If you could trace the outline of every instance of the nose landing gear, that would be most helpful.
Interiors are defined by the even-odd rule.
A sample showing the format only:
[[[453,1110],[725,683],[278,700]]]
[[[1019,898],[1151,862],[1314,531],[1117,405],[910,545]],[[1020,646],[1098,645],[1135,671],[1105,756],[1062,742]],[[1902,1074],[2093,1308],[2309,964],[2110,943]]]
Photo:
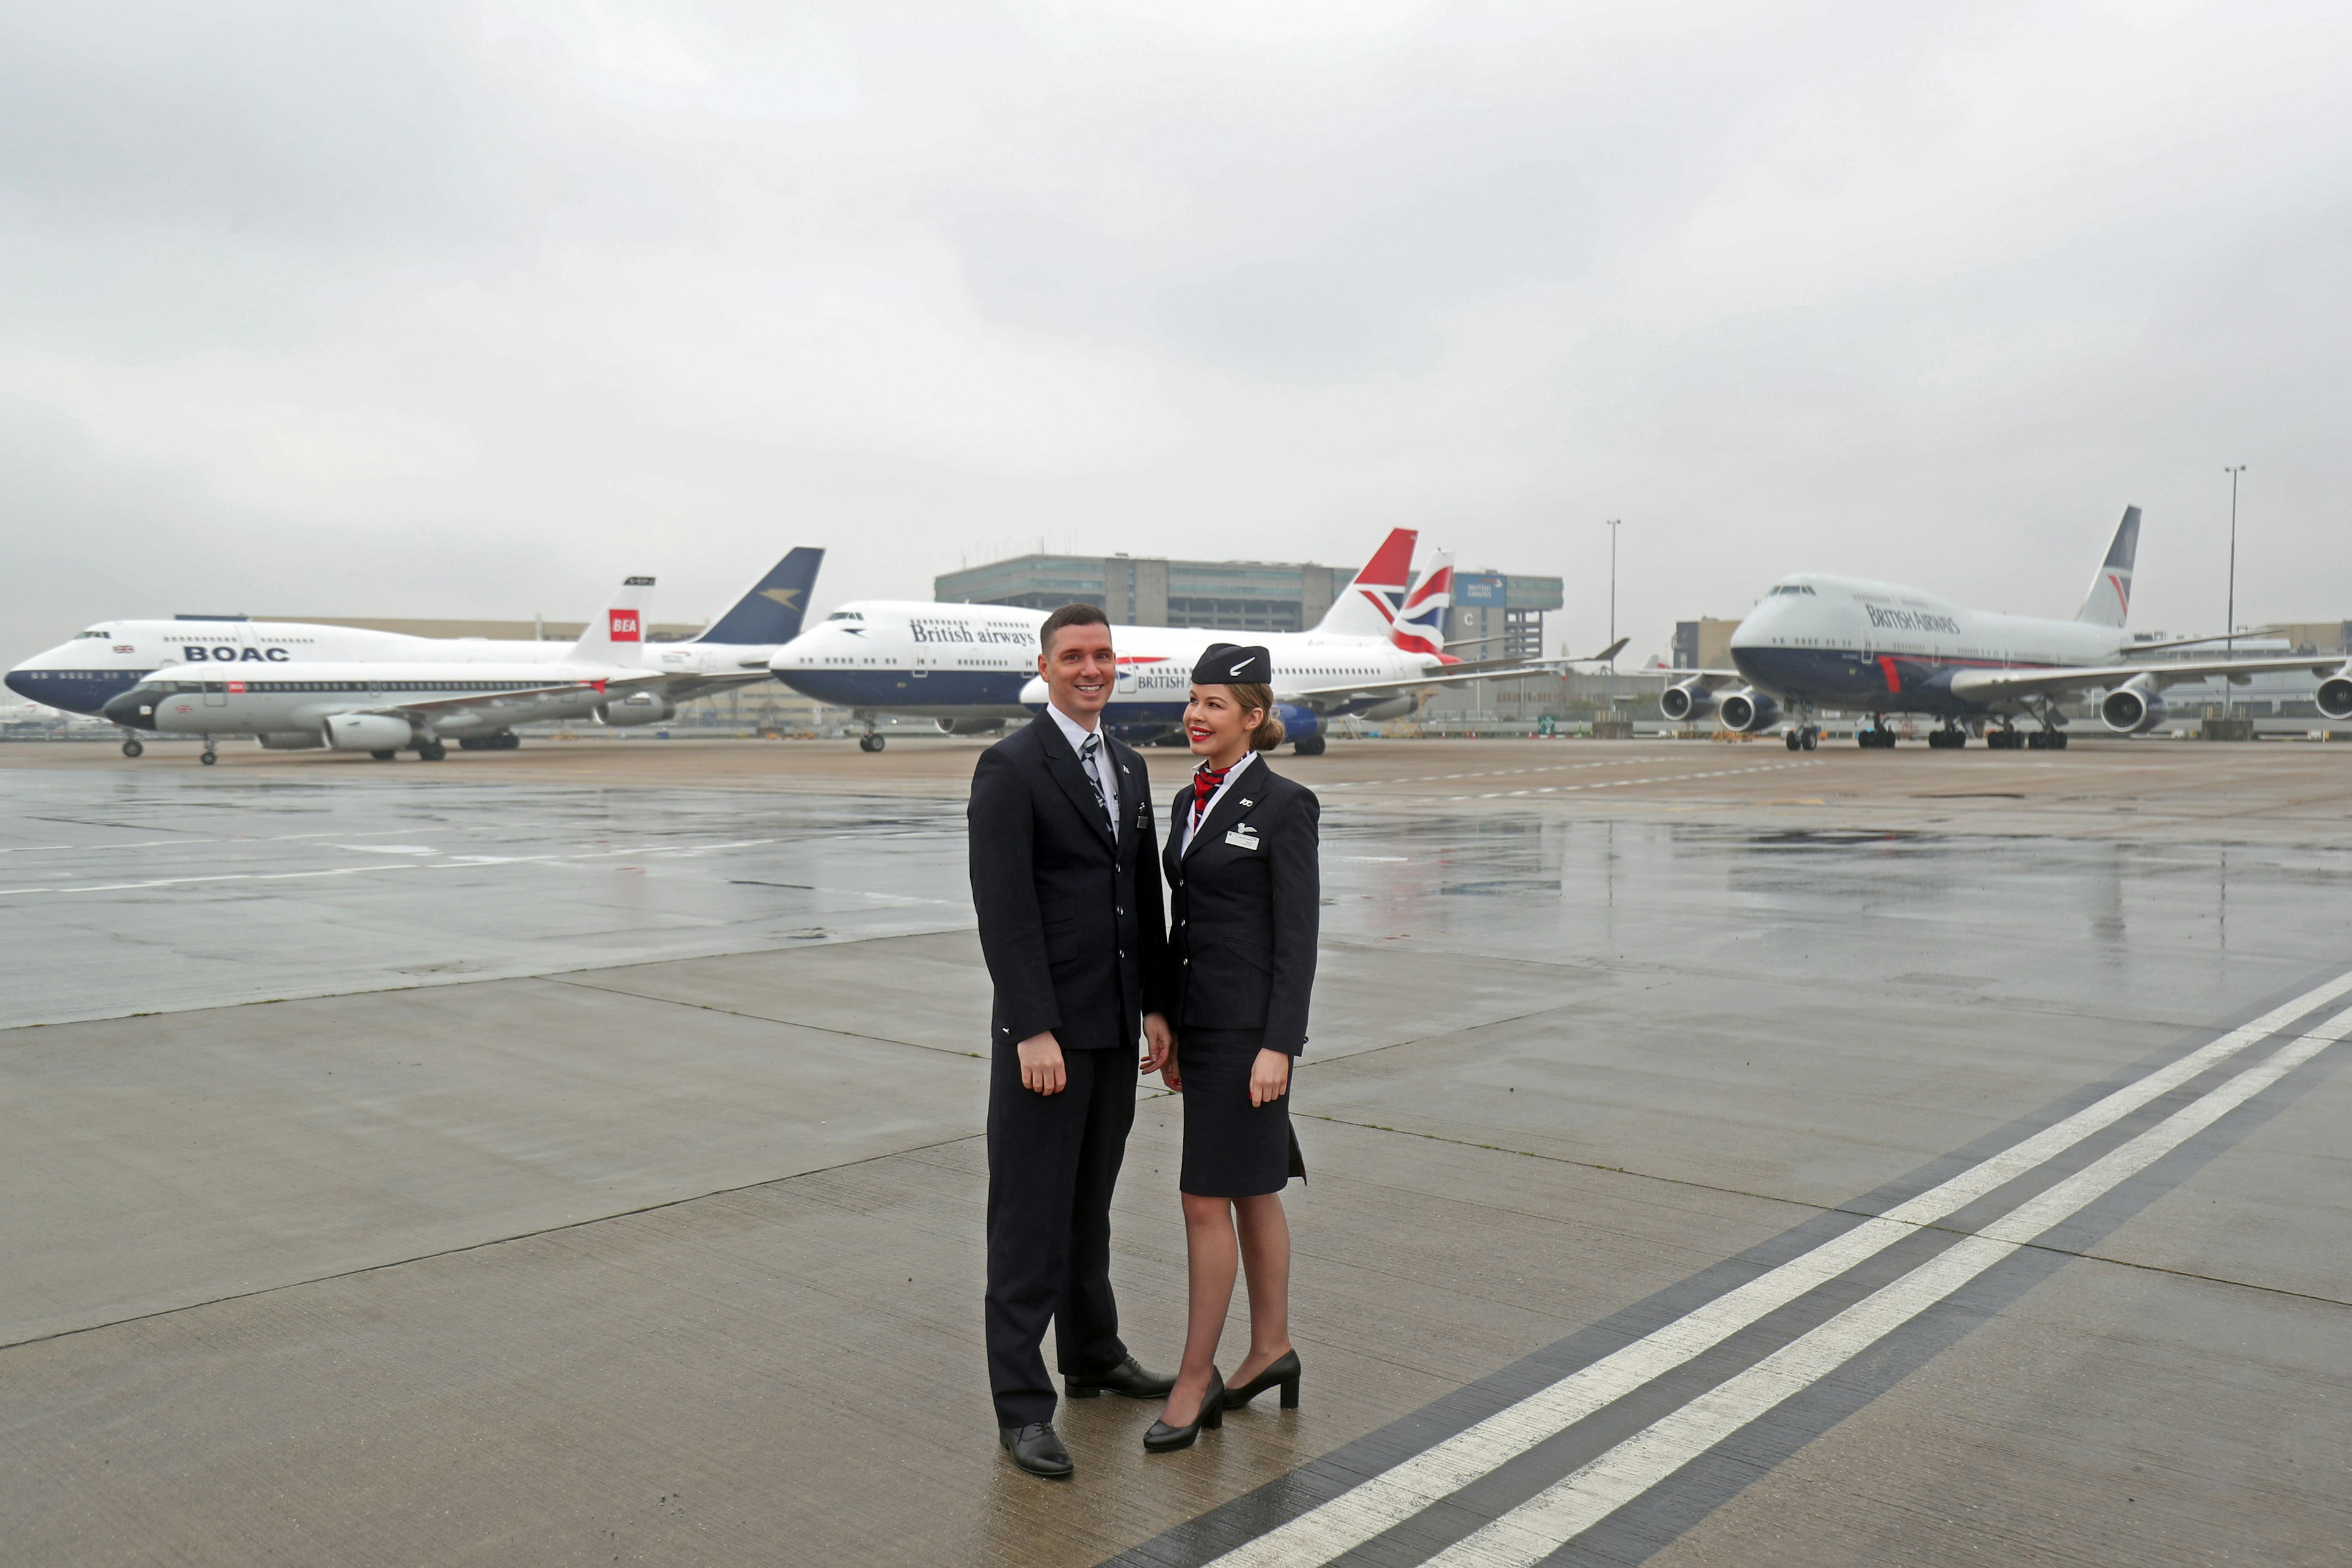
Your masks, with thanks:
[[[1784,736],[1786,749],[1791,752],[1817,750],[1822,731],[1817,725],[1806,724],[1789,730]]]
[[[143,744],[136,739],[126,739],[121,744],[121,753],[128,758],[137,758],[143,754]]]
[[[217,759],[215,745],[213,740],[207,736],[200,760],[203,766],[212,766],[216,764]]]

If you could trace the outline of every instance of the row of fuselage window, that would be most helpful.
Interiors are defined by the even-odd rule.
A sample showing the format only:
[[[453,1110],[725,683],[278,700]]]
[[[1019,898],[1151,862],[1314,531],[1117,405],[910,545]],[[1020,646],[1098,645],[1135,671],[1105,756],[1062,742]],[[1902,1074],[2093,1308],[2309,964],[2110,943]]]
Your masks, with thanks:
[[[247,693],[373,693],[402,691],[514,693],[540,689],[544,683],[525,684],[503,681],[406,681],[383,680],[368,682],[322,681],[241,680],[236,683]],[[231,683],[220,680],[204,681],[182,681],[173,683],[174,691],[224,693]]]

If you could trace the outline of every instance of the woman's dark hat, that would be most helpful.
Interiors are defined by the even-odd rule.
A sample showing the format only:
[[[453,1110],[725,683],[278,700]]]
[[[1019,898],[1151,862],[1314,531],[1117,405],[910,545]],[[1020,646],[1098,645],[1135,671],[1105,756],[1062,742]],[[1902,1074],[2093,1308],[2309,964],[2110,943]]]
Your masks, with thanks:
[[[1219,643],[1209,646],[1192,669],[1192,683],[1219,685],[1249,684],[1271,684],[1274,679],[1270,653],[1266,647]]]

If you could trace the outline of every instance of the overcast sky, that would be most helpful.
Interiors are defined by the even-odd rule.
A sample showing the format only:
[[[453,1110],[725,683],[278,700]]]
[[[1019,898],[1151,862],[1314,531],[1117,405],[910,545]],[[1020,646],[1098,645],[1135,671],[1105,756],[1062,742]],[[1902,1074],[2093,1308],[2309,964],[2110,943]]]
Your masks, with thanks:
[[[1481,566],[1565,576],[1560,637],[1586,646],[1606,629],[1608,517],[1623,518],[1619,617],[1640,656],[1664,649],[1675,617],[1739,615],[1777,574],[1808,567],[1895,578],[1994,608],[2072,615],[2124,504],[2146,508],[2135,626],[2219,628],[2231,463],[2242,462],[2240,619],[2352,617],[2352,15],[2338,4],[1418,4],[1412,0],[868,0],[864,4],[98,3],[0,9],[0,508],[9,661],[99,618],[182,612],[581,617],[629,572],[658,575],[657,620],[711,615],[791,544],[831,551],[817,598],[929,596],[935,572],[1028,548],[1358,563],[1396,524]]]

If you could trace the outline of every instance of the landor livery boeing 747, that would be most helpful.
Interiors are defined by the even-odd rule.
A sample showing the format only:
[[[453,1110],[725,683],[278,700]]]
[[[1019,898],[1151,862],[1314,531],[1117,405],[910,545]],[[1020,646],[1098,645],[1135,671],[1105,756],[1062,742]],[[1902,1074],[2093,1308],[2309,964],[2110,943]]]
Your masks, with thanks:
[[[2147,661],[2149,652],[2223,641],[2221,636],[2134,645],[2126,630],[2141,512],[2129,506],[2075,618],[2063,621],[1972,610],[1908,587],[1840,576],[1803,573],[1781,580],[1734,631],[1729,646],[1733,670],[1678,671],[1660,700],[1668,720],[1691,722],[1713,714],[1729,731],[1759,734],[1784,722],[1787,748],[1811,750],[1819,742],[1818,709],[1869,713],[1874,722],[1856,735],[1863,747],[1892,747],[1895,737],[1884,722],[1887,714],[1924,714],[1942,720],[1930,746],[1960,747],[1975,733],[1994,748],[2063,749],[2066,742],[2060,698],[2096,691],[2100,721],[2112,731],[2128,735],[2152,730],[2168,717],[2162,689],[2173,683],[2286,669],[2319,674],[2318,706],[2330,720],[2352,717],[2352,663],[2340,656]],[[2019,719],[2033,720],[2037,728],[2021,731]]]

